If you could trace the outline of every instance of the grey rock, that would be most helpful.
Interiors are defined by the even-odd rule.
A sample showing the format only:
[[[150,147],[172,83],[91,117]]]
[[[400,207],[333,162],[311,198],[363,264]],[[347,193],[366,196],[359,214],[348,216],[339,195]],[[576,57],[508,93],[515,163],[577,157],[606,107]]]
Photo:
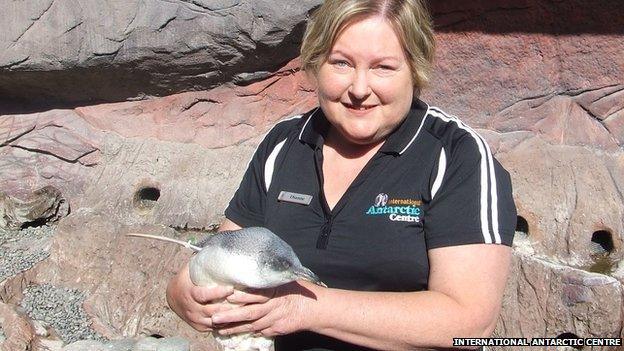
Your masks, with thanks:
[[[149,338],[144,338],[136,342],[132,350],[133,351],[153,351],[158,350],[159,344],[159,339],[158,339],[151,337],[147,337]]]
[[[19,1],[4,1],[0,3],[0,12],[6,14],[0,18],[0,26],[6,30],[0,38],[0,95],[7,99],[79,101],[98,100],[120,100],[157,95],[164,95],[187,90],[203,90],[231,80],[238,73],[272,70],[296,57],[304,23],[309,11],[320,4],[322,0],[310,0],[276,3],[268,0],[170,1],[146,0],[77,2],[70,0],[42,0],[35,3]]]
[[[109,351],[103,343],[98,341],[92,340],[80,340],[82,341],[77,341],[70,344],[64,347],[61,351]]]
[[[190,351],[190,343],[186,339],[179,337],[166,337],[168,338],[163,338],[159,340],[160,342],[158,347],[158,351]]]
[[[190,345],[188,341],[182,338],[178,337],[159,338],[147,337],[149,338],[144,338],[137,341],[132,350],[133,351],[190,351]]]
[[[120,340],[114,340],[108,341],[105,345],[106,350],[109,351],[132,351],[133,348],[137,340],[133,339],[122,339]]]

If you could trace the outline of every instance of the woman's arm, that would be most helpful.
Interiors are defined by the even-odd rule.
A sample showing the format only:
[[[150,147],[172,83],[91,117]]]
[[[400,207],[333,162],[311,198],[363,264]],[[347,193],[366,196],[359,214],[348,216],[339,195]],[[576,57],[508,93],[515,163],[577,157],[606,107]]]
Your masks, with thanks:
[[[216,323],[252,321],[246,324],[219,331],[223,333],[233,333],[245,331],[259,331],[267,336],[309,330],[349,342],[377,349],[408,350],[424,347],[431,348],[451,347],[453,337],[485,337],[491,335],[496,325],[509,270],[511,251],[508,246],[487,244],[472,244],[433,249],[429,251],[430,268],[429,291],[402,293],[362,292],[323,288],[306,282],[284,286],[285,292],[278,291],[276,297],[269,299],[258,295],[237,293],[227,298],[232,302],[260,302],[231,310],[216,313],[212,319]],[[312,294],[299,294],[304,289],[310,290]]]
[[[219,303],[215,304],[211,301],[222,299],[233,293],[233,288],[225,286],[207,287],[199,287],[194,285],[190,280],[188,262],[169,282],[166,292],[167,301],[171,309],[182,319],[198,331],[213,331],[213,324],[210,317],[216,312],[224,309],[231,308],[228,304]],[[242,229],[241,227],[226,218],[219,227],[219,231]]]

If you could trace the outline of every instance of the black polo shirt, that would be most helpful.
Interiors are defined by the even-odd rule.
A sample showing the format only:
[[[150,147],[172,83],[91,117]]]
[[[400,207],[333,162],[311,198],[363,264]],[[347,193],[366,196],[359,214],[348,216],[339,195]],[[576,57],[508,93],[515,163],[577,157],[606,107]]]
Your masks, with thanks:
[[[493,157],[484,139],[458,119],[415,99],[407,117],[389,136],[380,149],[367,164],[332,210],[328,208],[323,194],[322,147],[329,123],[319,107],[301,116],[278,123],[258,146],[239,187],[225,212],[226,217],[242,227],[263,226],[270,229],[292,246],[303,264],[317,274],[329,287],[355,290],[378,291],[417,291],[427,289],[429,270],[427,250],[447,246],[477,243],[491,243],[511,246],[516,222],[516,211],[513,200],[509,175]],[[364,349],[311,333],[301,333],[282,338],[276,344],[276,350],[360,350]]]

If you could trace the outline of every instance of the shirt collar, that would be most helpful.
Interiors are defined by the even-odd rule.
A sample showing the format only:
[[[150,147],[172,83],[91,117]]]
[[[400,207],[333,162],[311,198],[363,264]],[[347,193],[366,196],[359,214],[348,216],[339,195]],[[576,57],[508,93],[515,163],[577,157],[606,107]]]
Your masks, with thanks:
[[[400,155],[408,149],[417,137],[421,130],[428,107],[427,104],[416,98],[414,98],[409,112],[401,124],[387,137],[385,142],[380,149],[380,152],[392,153]]]
[[[385,142],[380,149],[379,152],[390,153],[400,155],[408,149],[416,138],[420,131],[423,123],[422,123],[428,109],[428,105],[415,97],[407,116],[395,130],[387,137]],[[310,112],[303,126],[299,136],[300,140],[318,148],[322,147],[326,133],[330,125],[321,108],[318,107]]]
[[[316,148],[321,148],[324,142],[324,137],[329,127],[329,123],[326,118],[321,108],[317,106],[317,108],[309,112],[305,122],[299,135],[299,140],[307,143]]]

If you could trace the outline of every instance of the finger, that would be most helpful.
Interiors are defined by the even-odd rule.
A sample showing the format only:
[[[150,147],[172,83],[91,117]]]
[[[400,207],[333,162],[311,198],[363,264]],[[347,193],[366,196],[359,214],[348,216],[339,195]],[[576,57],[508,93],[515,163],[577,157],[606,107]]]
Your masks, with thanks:
[[[210,318],[215,314],[219,312],[231,310],[237,307],[238,306],[227,303],[214,303],[216,304],[211,304],[201,305],[201,309],[200,309],[202,316],[204,316]]]
[[[195,314],[193,314],[188,316],[188,321],[187,319],[188,324],[196,330],[202,332],[210,332],[214,330],[214,327],[211,319],[208,317],[203,316]]]
[[[193,299],[198,303],[203,304],[209,303],[212,301],[226,298],[228,296],[233,293],[234,289],[230,286],[225,286],[218,285],[211,287],[203,287],[193,286],[190,290],[190,294]]]
[[[272,326],[274,322],[270,316],[266,316],[252,322],[234,323],[229,325],[223,326],[218,326],[217,332],[221,335],[229,335],[243,333],[249,333],[260,334],[264,331],[270,332]]]
[[[264,289],[260,290],[253,290],[243,291],[235,290],[233,294],[232,294],[227,297],[227,301],[231,303],[238,304],[264,303],[271,299],[275,294],[275,289]]]
[[[255,329],[252,323],[247,323],[243,324],[239,324],[234,327],[221,328],[216,331],[220,335],[229,335],[245,333],[252,333],[256,330]]]
[[[259,337],[274,337],[279,335],[281,334],[276,333],[271,327],[267,327],[267,328],[259,330],[254,333],[254,336]]]
[[[269,311],[265,305],[259,304],[252,304],[240,307],[218,312],[212,315],[212,322],[215,324],[233,323],[240,322],[244,322],[256,320],[266,315]]]
[[[205,318],[210,319],[210,323],[212,324],[212,320],[211,317],[215,314],[222,311],[227,311],[237,307],[228,303],[213,303],[209,304],[199,304],[194,307],[188,314],[196,316],[195,318]]]

